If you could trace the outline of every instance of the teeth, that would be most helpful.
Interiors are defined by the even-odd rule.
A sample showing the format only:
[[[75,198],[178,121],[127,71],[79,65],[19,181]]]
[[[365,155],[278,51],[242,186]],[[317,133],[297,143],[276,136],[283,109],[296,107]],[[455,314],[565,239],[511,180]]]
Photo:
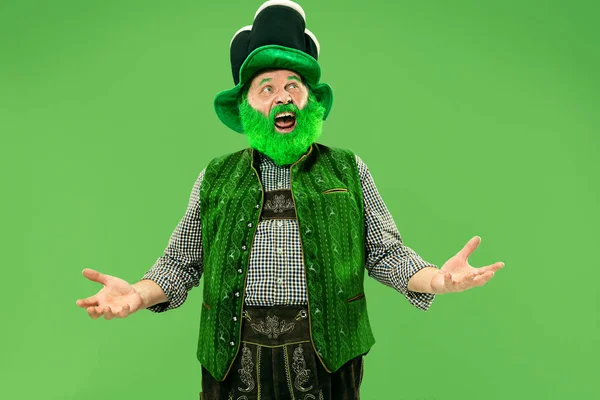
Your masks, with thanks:
[[[281,113],[278,113],[276,116],[276,118],[291,117],[295,117],[295,114],[290,112],[285,112]]]

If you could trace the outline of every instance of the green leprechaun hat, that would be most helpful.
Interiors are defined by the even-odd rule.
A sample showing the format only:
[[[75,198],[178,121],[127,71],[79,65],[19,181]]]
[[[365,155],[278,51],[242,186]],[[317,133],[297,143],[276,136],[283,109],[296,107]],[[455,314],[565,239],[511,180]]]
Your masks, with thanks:
[[[306,28],[306,19],[304,11],[297,3],[287,0],[270,0],[261,5],[255,15],[253,25],[244,27],[236,32],[230,43],[230,57],[235,87],[220,93],[215,97],[214,106],[218,117],[226,126],[239,133],[244,133],[239,114],[238,99],[245,84],[249,83],[255,74],[266,69],[289,69],[301,75],[311,92],[325,109],[324,120],[329,115],[333,100],[331,86],[319,82],[321,73],[320,67],[317,61],[320,48],[315,35]]]

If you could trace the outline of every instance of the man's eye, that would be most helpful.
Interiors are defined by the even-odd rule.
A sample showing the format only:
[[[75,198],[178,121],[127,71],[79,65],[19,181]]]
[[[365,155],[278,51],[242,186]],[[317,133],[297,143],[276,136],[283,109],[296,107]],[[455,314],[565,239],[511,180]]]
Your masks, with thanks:
[[[267,87],[264,87],[262,91],[266,93],[268,93],[272,92],[272,88],[269,86],[265,86]]]
[[[298,88],[298,85],[294,83],[293,83],[289,85],[289,88]]]

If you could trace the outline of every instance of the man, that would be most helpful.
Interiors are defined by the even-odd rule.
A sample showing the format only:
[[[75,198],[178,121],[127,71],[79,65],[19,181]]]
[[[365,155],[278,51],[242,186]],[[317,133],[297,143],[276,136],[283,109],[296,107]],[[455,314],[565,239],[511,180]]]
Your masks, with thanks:
[[[189,290],[205,277],[197,356],[202,366],[202,399],[358,399],[364,358],[374,342],[368,318],[363,282],[364,273],[401,292],[414,306],[427,311],[436,294],[457,292],[485,284],[503,264],[499,262],[476,270],[466,260],[480,242],[477,236],[439,269],[405,246],[364,162],[352,152],[317,144],[323,121],[328,116],[333,100],[331,88],[320,82],[319,42],[305,27],[304,10],[291,1],[268,1],[258,9],[252,26],[238,30],[229,46],[235,87],[216,96],[215,109],[222,122],[235,131],[247,134],[250,148],[212,160],[195,182],[186,213],[171,236],[167,249],[141,281],[131,285],[120,279],[85,268],[83,275],[105,286],[97,295],[76,302],[93,318],[121,318],[143,308],[160,313],[182,305]]]

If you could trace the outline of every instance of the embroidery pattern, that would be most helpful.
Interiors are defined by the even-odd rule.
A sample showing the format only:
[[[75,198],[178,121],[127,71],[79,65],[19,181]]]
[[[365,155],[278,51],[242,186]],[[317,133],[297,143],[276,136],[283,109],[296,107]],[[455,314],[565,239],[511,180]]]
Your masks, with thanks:
[[[267,201],[263,209],[271,211],[275,213],[282,213],[289,210],[293,210],[294,206],[293,202],[290,198],[286,198],[286,196],[282,194],[283,195],[274,195],[273,199]]]
[[[288,347],[289,346],[284,346],[284,350],[283,352],[284,356],[285,368],[286,378],[291,398],[294,399],[294,391],[292,387],[290,370],[289,366]]]
[[[251,326],[254,331],[265,335],[272,340],[272,338],[277,339],[279,336],[292,331],[295,327],[295,323],[291,322],[287,323],[282,319],[280,323],[278,317],[274,315],[273,317],[266,316],[266,325],[264,320],[257,324],[252,322]]]
[[[238,371],[240,375],[240,379],[248,388],[242,388],[238,387],[238,390],[242,392],[249,392],[253,390],[255,386],[255,384],[252,373],[254,365],[252,359],[252,354],[249,348],[244,344],[242,351],[242,357],[241,361],[242,367]]]
[[[261,396],[261,390],[260,379],[258,378],[260,375],[261,352],[261,346],[257,346],[256,350],[257,352],[257,399],[260,400]]]
[[[303,349],[301,345],[297,345],[299,346],[294,350],[293,357],[294,361],[292,366],[297,375],[294,381],[294,387],[300,391],[305,392],[310,390],[314,387],[312,385],[306,388],[302,386],[310,379],[310,370],[306,368],[306,364],[303,353]],[[312,398],[314,399],[314,395]]]

